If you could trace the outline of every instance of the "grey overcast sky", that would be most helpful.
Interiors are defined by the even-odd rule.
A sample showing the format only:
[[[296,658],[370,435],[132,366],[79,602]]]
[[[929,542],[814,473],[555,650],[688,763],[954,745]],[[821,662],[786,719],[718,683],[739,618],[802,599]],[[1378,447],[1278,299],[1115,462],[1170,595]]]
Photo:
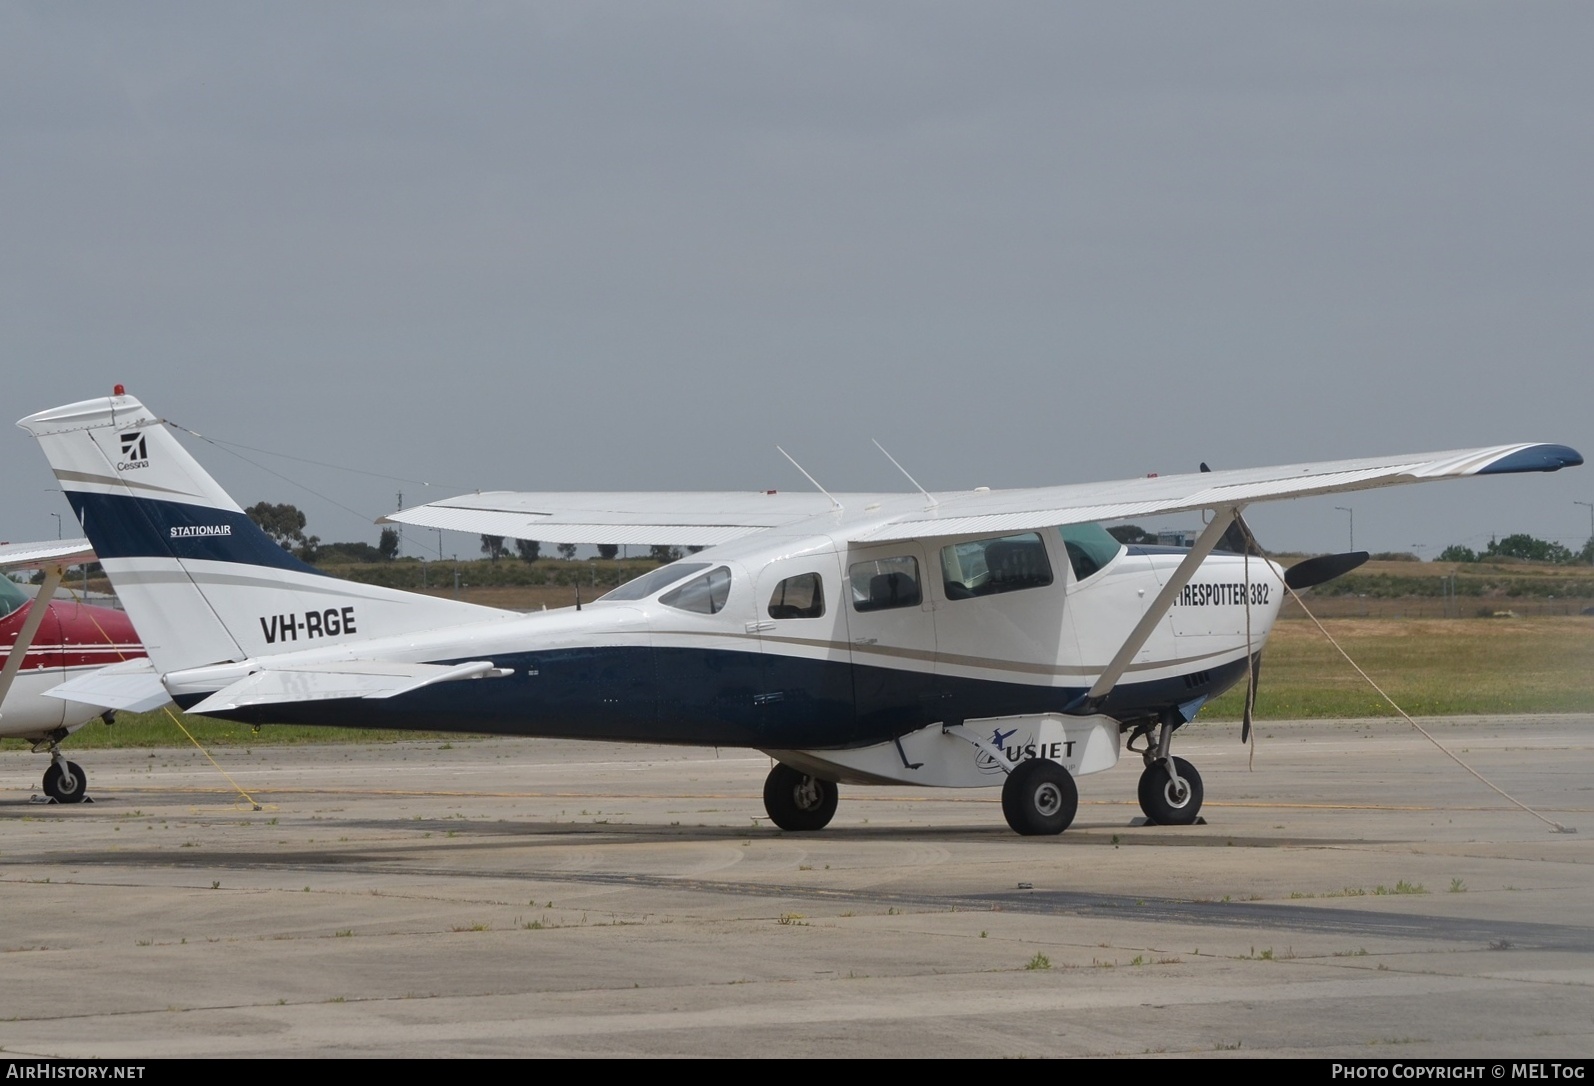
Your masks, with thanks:
[[[1594,451],[1594,62],[1594,6],[1585,2],[1015,3],[26,3],[0,2],[0,336],[9,418],[126,386],[164,417],[244,449],[188,442],[240,502],[293,501],[324,540],[377,539],[376,514],[469,489],[800,489],[807,485],[774,449],[780,443],[829,489],[903,489],[906,484],[869,442],[876,437],[930,490],[1033,485],[1184,471],[1542,439]],[[1346,544],[1423,553],[1521,530],[1578,547],[1589,536],[1594,467],[1551,475],[1484,479],[1255,508],[1251,520],[1273,549],[1327,550]],[[66,506],[30,438],[6,426],[3,539],[49,538]]]

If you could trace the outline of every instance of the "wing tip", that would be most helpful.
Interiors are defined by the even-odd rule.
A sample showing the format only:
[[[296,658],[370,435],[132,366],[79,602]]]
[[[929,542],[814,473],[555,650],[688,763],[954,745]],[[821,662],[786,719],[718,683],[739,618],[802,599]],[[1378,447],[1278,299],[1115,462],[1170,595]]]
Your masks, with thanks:
[[[1477,475],[1535,472],[1552,472],[1567,467],[1581,466],[1585,460],[1579,452],[1569,446],[1557,444],[1534,444],[1514,451],[1478,470]]]

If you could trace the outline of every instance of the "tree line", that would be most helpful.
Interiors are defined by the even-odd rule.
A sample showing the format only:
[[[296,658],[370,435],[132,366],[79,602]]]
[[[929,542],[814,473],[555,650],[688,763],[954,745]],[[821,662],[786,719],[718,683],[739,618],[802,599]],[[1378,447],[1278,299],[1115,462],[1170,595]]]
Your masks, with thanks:
[[[527,562],[535,562],[540,557],[541,543],[536,541],[484,534],[480,536],[482,553],[493,562],[509,554],[507,543],[512,542],[519,558]],[[670,546],[656,545],[650,547],[648,557],[661,563],[673,562],[683,556],[683,548]],[[613,544],[596,544],[597,558],[604,560],[614,560],[619,556],[620,546]],[[561,558],[568,560],[574,559],[578,545],[571,543],[559,543],[555,548]],[[702,547],[687,547],[685,551],[694,553],[703,549]]]
[[[1467,546],[1451,545],[1438,555],[1437,561],[1465,563],[1481,562],[1496,558],[1518,559],[1559,565],[1594,564],[1594,536],[1578,552],[1557,542],[1542,540],[1524,533],[1517,533],[1498,539],[1492,539],[1484,551],[1476,552]]]

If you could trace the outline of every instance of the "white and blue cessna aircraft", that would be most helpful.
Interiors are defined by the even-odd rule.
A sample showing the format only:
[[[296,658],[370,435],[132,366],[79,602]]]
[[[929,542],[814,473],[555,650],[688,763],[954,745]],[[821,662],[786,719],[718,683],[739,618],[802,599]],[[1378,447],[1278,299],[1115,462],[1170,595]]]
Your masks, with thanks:
[[[1113,767],[1124,747],[1142,756],[1141,806],[1154,823],[1193,823],[1204,795],[1196,769],[1170,752],[1172,736],[1213,696],[1250,676],[1289,584],[1317,583],[1357,562],[1339,555],[1284,569],[1253,554],[1217,550],[1249,503],[1472,475],[1554,470],[1583,462],[1573,448],[1535,444],[1043,488],[951,494],[701,493],[473,494],[403,511],[389,521],[555,543],[665,544],[708,548],[630,582],[582,608],[525,614],[333,579],[293,558],[263,534],[146,407],[119,393],[34,414],[18,424],[36,436],[142,639],[149,658],[64,684],[58,696],[111,706],[168,695],[189,712],[253,722],[290,722],[758,748],[777,760],[763,791],[769,818],[785,830],[820,830],[835,814],[838,784],[1001,786],[1006,820],[1019,834],[1059,834],[1077,810],[1076,777]],[[1190,550],[1123,547],[1097,521],[1204,509],[1211,519]]]

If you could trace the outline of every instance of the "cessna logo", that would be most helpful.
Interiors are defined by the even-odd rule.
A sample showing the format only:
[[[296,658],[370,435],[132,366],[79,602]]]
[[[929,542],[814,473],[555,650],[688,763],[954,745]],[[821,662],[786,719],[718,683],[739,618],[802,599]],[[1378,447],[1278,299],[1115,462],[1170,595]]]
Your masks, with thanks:
[[[146,442],[146,437],[143,433],[133,432],[120,434],[122,460],[116,464],[117,471],[126,471],[149,467]]]
[[[282,641],[297,641],[301,632],[307,639],[356,633],[354,607],[348,606],[340,609],[330,608],[323,611],[312,611],[258,617],[267,645]]]

